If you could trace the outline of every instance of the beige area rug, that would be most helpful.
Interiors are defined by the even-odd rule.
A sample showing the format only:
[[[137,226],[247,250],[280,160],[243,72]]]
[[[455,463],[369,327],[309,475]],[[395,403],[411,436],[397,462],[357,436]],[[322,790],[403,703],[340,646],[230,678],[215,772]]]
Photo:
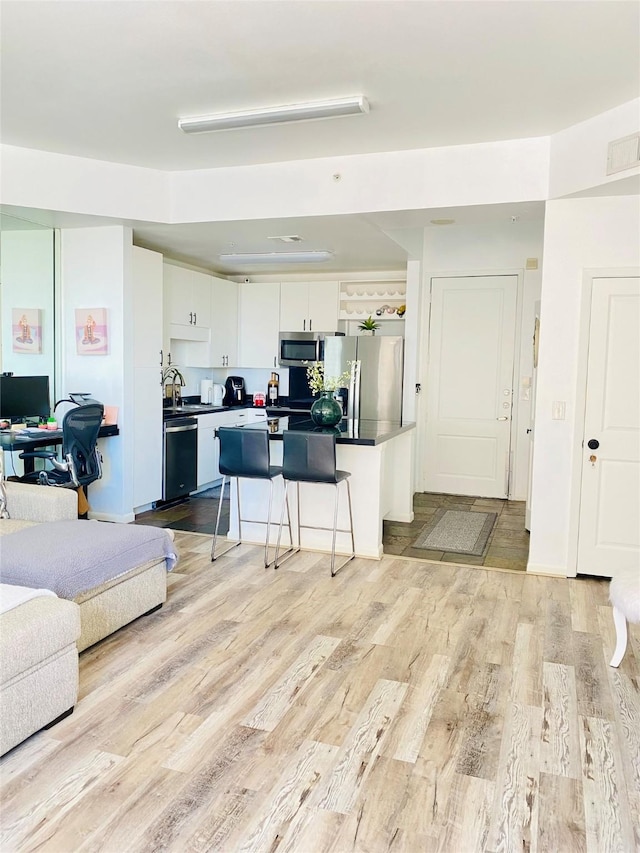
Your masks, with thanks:
[[[414,548],[482,556],[496,521],[497,513],[492,513],[439,509],[435,513],[427,527],[422,531],[413,544]]]

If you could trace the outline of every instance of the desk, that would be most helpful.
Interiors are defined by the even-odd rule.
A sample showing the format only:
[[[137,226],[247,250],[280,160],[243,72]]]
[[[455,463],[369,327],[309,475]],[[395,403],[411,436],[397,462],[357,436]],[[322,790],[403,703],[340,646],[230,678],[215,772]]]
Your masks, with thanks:
[[[10,432],[0,433],[0,450],[10,452],[32,451],[45,447],[57,446],[62,444],[62,429],[56,430],[41,430],[37,432],[25,433]],[[117,425],[102,425],[99,432],[99,438],[119,435],[119,429]],[[26,474],[34,470],[34,459],[23,460]]]

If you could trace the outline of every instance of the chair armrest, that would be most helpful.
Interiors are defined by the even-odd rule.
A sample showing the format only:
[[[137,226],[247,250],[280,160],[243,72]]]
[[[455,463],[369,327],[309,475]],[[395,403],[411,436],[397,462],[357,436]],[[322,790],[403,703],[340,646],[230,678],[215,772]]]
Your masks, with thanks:
[[[24,451],[19,454],[19,459],[31,458],[35,458],[52,459],[56,458],[56,454],[54,452],[45,450],[38,450],[36,451]]]
[[[7,507],[11,518],[39,522],[43,522],[78,518],[78,500],[76,490],[28,484],[11,481],[5,481],[7,496]]]

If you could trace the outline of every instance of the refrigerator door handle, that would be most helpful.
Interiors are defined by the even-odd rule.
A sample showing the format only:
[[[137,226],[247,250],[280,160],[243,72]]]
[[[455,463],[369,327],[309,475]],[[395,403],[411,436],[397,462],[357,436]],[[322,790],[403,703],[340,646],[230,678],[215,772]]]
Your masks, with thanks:
[[[360,373],[361,361],[355,359],[351,364],[351,374],[349,390],[347,417],[354,419],[358,419],[360,415]]]

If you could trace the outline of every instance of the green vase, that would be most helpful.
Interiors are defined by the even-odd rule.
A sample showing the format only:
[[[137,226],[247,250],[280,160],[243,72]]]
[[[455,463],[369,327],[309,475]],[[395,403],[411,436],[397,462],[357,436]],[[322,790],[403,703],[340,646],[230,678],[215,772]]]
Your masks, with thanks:
[[[342,408],[333,395],[333,391],[321,391],[318,399],[313,402],[311,409],[311,417],[315,424],[319,426],[334,426],[340,422],[342,418]]]

